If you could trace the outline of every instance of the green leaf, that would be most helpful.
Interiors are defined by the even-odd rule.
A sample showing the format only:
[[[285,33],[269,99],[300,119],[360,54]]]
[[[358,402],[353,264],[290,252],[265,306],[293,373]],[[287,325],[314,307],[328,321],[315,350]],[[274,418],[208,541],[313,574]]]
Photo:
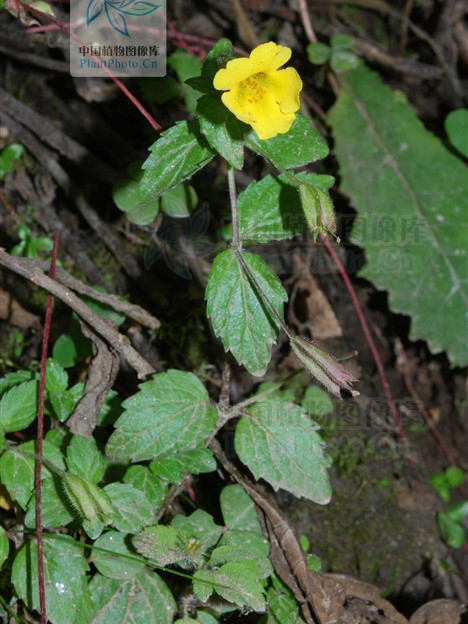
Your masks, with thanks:
[[[124,533],[116,531],[109,531],[100,537],[95,541],[91,556],[91,561],[102,575],[113,579],[126,580],[132,578],[138,573],[145,569],[145,564],[123,556],[124,555],[136,557],[137,556],[133,548],[131,548],[131,537]],[[98,549],[102,549],[112,552],[103,552]]]
[[[198,198],[196,192],[192,186],[188,184],[181,184],[163,195],[161,199],[161,208],[163,212],[169,216],[176,218],[188,218],[195,208],[198,202]]]
[[[459,487],[466,479],[466,475],[464,471],[457,467],[451,466],[446,469],[445,473],[445,477],[447,481],[448,486],[452,489]]]
[[[305,392],[301,404],[311,416],[321,417],[333,413],[334,406],[329,394],[317,386],[308,386]]]
[[[157,104],[162,104],[176,97],[180,92],[182,88],[179,82],[169,75],[164,77],[159,77],[143,78],[138,81],[139,87],[143,95],[149,102],[153,102]]]
[[[137,551],[162,566],[184,561],[188,555],[182,538],[178,531],[172,526],[167,526],[160,525],[147,527],[137,535],[133,537],[132,542]]]
[[[431,474],[430,481],[431,485],[434,487],[444,502],[449,502],[450,498],[450,487],[446,478],[445,474],[436,474]]]
[[[2,568],[4,563],[8,557],[10,548],[8,537],[4,528],[0,525],[0,569]]]
[[[364,246],[368,262],[359,275],[369,279],[380,289],[388,290],[391,310],[411,315],[410,339],[426,339],[434,352],[446,350],[453,366],[468,363],[466,344],[465,315],[468,299],[466,288],[466,241],[468,237],[468,222],[466,210],[466,166],[446,149],[439,140],[425,129],[411,108],[382,83],[378,75],[362,65],[340,78],[343,88],[329,116],[335,139],[336,153],[340,166],[343,192],[350,196],[358,213],[352,232],[352,240]]]
[[[268,611],[266,624],[299,624],[299,609],[298,604],[292,593],[283,585],[278,583],[278,587],[275,586],[268,589],[267,593]]]
[[[202,602],[206,602],[210,597],[213,592],[215,582],[215,574],[210,570],[202,569],[196,571],[193,577],[193,590],[196,595]]]
[[[230,351],[239,363],[244,365],[249,372],[257,377],[263,375],[271,357],[271,348],[278,334],[277,322],[266,309],[263,303],[240,263],[234,251],[228,249],[217,256],[211,269],[206,290],[207,306],[207,313],[211,318],[216,335],[221,337],[225,349]],[[259,256],[244,252],[243,258],[263,292],[279,315],[283,316],[283,302],[287,300],[287,295],[278,278]]]
[[[466,158],[468,158],[468,109],[458,109],[448,114],[444,122],[445,128],[451,144]]]
[[[68,332],[59,336],[54,345],[53,350],[53,358],[65,368],[73,366],[80,361],[92,354],[91,342],[89,338],[84,337],[81,331],[77,320],[74,319]]]
[[[330,60],[330,66],[332,70],[338,73],[349,71],[356,68],[359,63],[359,59],[357,55],[351,51],[346,49],[332,49]]]
[[[82,581],[88,567],[81,545],[68,536],[43,535],[43,554],[45,591],[48,619],[54,624],[74,624],[76,616],[76,606],[81,601],[84,590]],[[39,602],[37,568],[37,545],[35,539],[29,539],[18,553],[13,564],[12,575],[12,581],[19,598],[24,601],[29,609],[40,610]]]
[[[22,430],[26,428],[35,420],[37,413],[37,405],[38,383],[37,379],[19,384],[13,387],[4,394],[0,401],[0,432],[13,432]]]
[[[60,478],[56,474],[55,476],[44,479],[42,483],[42,495],[41,499],[42,513],[42,524],[44,528],[54,528],[68,525],[76,516],[64,493]],[[36,520],[36,498],[34,495],[30,500],[24,522],[26,527],[34,528]]]
[[[52,394],[57,393],[62,393],[68,387],[68,374],[58,361],[48,357],[46,367],[46,374],[45,385],[48,392]]]
[[[263,536],[255,532],[240,530],[229,530],[223,536],[220,541],[218,546],[212,551],[209,563],[212,567],[232,561],[251,561],[255,563],[258,578],[266,578],[272,573],[273,569],[268,557],[270,549],[269,543]]]
[[[468,501],[466,500],[450,505],[447,510],[447,515],[455,522],[461,523],[468,515]]]
[[[67,450],[67,464],[69,471],[81,476],[85,477],[92,482],[97,484],[102,479],[105,469],[105,461],[97,446],[96,440],[93,438],[88,439],[78,435],[73,435],[69,443]]]
[[[249,133],[246,146],[253,151],[271,161],[273,165],[277,162],[284,168],[289,169],[300,167],[324,158],[328,155],[329,150],[326,143],[318,131],[313,127],[308,119],[298,114],[289,132],[267,140],[260,140],[252,129]]]
[[[12,447],[3,453],[0,459],[0,473],[2,476],[2,481],[13,500],[17,501],[21,507],[25,510],[32,495],[34,487],[35,463],[34,455],[36,448],[36,443],[32,440],[16,447]],[[43,441],[43,457],[59,468],[61,470],[65,470],[65,464],[60,450],[46,440]],[[42,473],[43,479],[50,479],[54,474],[44,463]]]
[[[35,377],[35,373],[31,371],[24,370],[20,370],[15,372],[7,373],[0,381],[0,396],[4,394],[8,390],[15,386],[20,384],[31,380]]]
[[[144,570],[131,579],[124,581],[106,578],[97,573],[89,583],[89,588],[94,606],[92,617],[85,624],[171,624],[176,611],[176,604],[169,589],[159,575],[149,570]]]
[[[148,468],[140,465],[135,466],[131,466],[125,474],[123,479],[124,483],[130,484],[137,489],[143,492],[146,498],[156,510],[161,507],[168,492],[168,485],[163,483],[157,476],[153,475]]]
[[[263,536],[263,532],[259,522],[254,503],[241,486],[236,484],[227,486],[222,490],[220,497],[220,505],[226,527],[232,530],[248,531]]]
[[[191,373],[174,370],[154,376],[152,380],[141,384],[139,392],[124,402],[125,411],[116,422],[116,429],[107,444],[106,452],[110,457],[134,462],[162,458],[173,453],[176,448],[179,453],[199,447],[212,431],[217,419],[216,410],[211,406],[208,393],[196,376]]]
[[[331,50],[329,46],[319,42],[308,44],[306,49],[309,62],[315,65],[321,65],[327,62],[330,56]]]
[[[104,488],[104,491],[108,496],[115,510],[112,520],[112,525],[120,531],[127,533],[136,533],[144,526],[151,523],[154,518],[154,510],[152,504],[146,498],[143,492],[135,488],[131,484],[111,483]]]
[[[330,43],[331,47],[335,50],[340,49],[348,49],[352,48],[355,44],[355,38],[351,36],[341,33],[337,33],[330,38]]]
[[[5,175],[5,174],[13,171],[13,162],[19,159],[23,152],[23,146],[20,144],[11,144],[3,149],[0,153],[0,181]]]
[[[176,49],[168,58],[168,64],[176,73],[181,83],[186,83],[189,79],[200,75],[201,67],[201,60],[180,49]],[[201,93],[187,84],[182,84],[181,88],[183,95],[185,104],[189,113],[194,114],[196,109],[197,101]]]
[[[243,416],[237,426],[235,437],[235,448],[242,462],[249,467],[256,479],[263,478],[269,482],[275,490],[282,488],[299,497],[303,496],[319,504],[327,504],[332,496],[327,469],[331,462],[324,456],[323,442],[317,431],[317,425],[305,414],[303,409],[298,406],[278,400],[265,400],[249,407],[249,416]]]
[[[189,516],[184,516],[180,514],[176,515],[171,522],[171,526],[175,528],[183,538],[185,543],[192,539],[196,540],[200,543],[199,552],[200,555],[214,546],[218,541],[222,533],[222,527],[216,524],[211,515],[203,510],[198,509]]]
[[[215,150],[233,167],[239,169],[243,167],[244,158],[243,149],[243,137],[247,130],[247,126],[239,121],[226,107],[220,100],[207,96],[203,96],[198,103],[197,112],[199,116],[200,128],[211,147]]]
[[[197,474],[211,472],[216,470],[216,462],[210,450],[205,447],[187,451],[180,453],[174,452],[173,456],[161,459],[150,464],[150,469],[154,474],[170,483],[177,484],[181,483],[183,478],[184,473]]]
[[[215,75],[219,69],[224,68],[228,61],[235,57],[235,54],[232,42],[228,39],[222,37],[208,53],[202,68],[201,76],[188,79],[186,83],[208,95],[220,94],[213,88],[213,80]]]
[[[239,194],[238,200],[239,226],[241,240],[265,243],[275,240],[287,239],[306,232],[308,228],[302,207],[297,185],[293,184],[286,176],[282,175],[278,178],[271,175],[268,175],[258,183],[254,181],[244,191]],[[311,185],[317,186],[325,191],[333,185],[334,180],[333,176],[299,173],[296,178]]]
[[[240,562],[230,562],[223,565],[218,570],[214,571],[214,579],[216,582],[215,591],[226,600],[238,606],[246,607],[258,612],[265,612],[265,604],[262,584],[259,582],[257,570],[254,562],[246,561]]]
[[[160,138],[150,148],[152,153],[143,165],[144,174],[140,184],[140,200],[146,202],[155,199],[163,193],[188,179],[204,166],[215,156],[215,152],[210,148],[206,140],[200,132],[198,125],[195,121],[183,121],[177,123],[170,129],[162,133]]]
[[[463,527],[457,522],[452,519],[449,515],[439,512],[437,515],[437,522],[443,540],[450,546],[454,548],[459,548],[463,546],[466,540],[466,535]]]

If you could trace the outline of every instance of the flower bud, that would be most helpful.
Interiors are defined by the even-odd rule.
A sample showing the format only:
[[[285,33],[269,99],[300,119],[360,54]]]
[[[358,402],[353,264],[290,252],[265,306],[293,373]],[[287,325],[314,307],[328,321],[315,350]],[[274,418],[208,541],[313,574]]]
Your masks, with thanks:
[[[346,392],[353,396],[359,395],[358,391],[351,389],[351,383],[359,381],[350,373],[334,358],[318,347],[312,342],[300,337],[291,337],[291,343],[292,349],[298,358],[315,378],[323,384],[331,393],[339,398],[344,398]]]
[[[88,480],[75,474],[65,474],[62,480],[64,490],[72,505],[82,517],[92,524],[97,520],[102,520],[106,524],[110,524],[114,511],[111,502],[108,496],[104,491]]]
[[[315,241],[320,233],[330,233],[334,235],[336,232],[336,226],[333,205],[329,194],[318,187],[307,184],[300,184],[299,191],[303,210],[309,227],[312,232]]]

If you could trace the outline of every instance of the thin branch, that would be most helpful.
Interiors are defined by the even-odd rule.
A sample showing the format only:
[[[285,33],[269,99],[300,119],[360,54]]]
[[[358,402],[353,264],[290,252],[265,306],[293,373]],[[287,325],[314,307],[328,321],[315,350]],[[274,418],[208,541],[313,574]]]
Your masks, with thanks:
[[[395,425],[398,431],[399,438],[406,441],[406,438],[399,415],[392,397],[382,362],[360,304],[352,283],[342,263],[332,245],[324,235],[320,233],[320,239],[335,263],[345,284],[354,306],[359,320],[376,365],[389,408],[394,420]]]
[[[302,23],[305,31],[308,38],[311,43],[317,43],[317,38],[311,22],[306,0],[299,0],[299,6],[301,18]]]
[[[64,302],[74,311],[97,333],[102,337],[118,352],[122,355],[137,373],[140,380],[154,373],[155,369],[132,347],[127,336],[121,334],[103,319],[96,314],[72,292],[55,281],[51,279],[38,270],[31,270],[27,264],[22,262],[23,259],[11,256],[2,248],[0,248],[0,264],[23,276],[34,284],[48,291]]]
[[[229,164],[227,164],[228,181],[230,204],[231,209],[232,231],[232,246],[237,250],[240,246],[240,238],[238,217],[237,204],[237,198],[235,184],[235,180],[234,171],[233,167]]]
[[[38,585],[41,624],[47,624],[46,597],[45,593],[44,572],[43,547],[42,514],[42,459],[44,424],[44,408],[46,371],[48,347],[53,307],[53,295],[49,293],[47,304],[42,341],[39,388],[38,397],[37,428],[37,453],[35,481],[36,497],[35,509],[36,513],[37,555]],[[54,242],[50,267],[50,280],[53,281],[55,277],[58,243],[58,235],[54,235]]]
[[[160,326],[160,321],[146,310],[138,305],[122,300],[114,294],[104,293],[93,288],[69,274],[66,270],[61,267],[57,267],[56,272],[56,280],[74,291],[111,307],[117,312],[121,312],[130,318],[142,325],[151,329],[157,330]],[[31,269],[39,269],[44,270],[48,262],[29,258],[22,258],[22,263]]]

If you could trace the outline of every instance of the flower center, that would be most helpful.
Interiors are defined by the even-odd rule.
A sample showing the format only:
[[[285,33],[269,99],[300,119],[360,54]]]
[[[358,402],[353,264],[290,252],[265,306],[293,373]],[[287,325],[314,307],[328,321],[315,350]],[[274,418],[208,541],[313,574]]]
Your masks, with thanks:
[[[245,92],[245,96],[247,97],[247,101],[252,104],[257,103],[264,98],[267,91],[261,84],[262,80],[267,76],[264,72],[260,72],[247,78],[240,83],[240,89]]]

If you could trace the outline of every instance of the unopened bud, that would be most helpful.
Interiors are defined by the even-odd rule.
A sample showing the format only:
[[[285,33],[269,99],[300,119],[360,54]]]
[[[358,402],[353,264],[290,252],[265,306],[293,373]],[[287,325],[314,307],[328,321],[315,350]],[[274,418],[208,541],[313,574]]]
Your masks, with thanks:
[[[307,184],[300,184],[299,190],[302,206],[307,222],[315,241],[320,233],[330,233],[334,235],[336,232],[336,225],[333,205],[329,194],[318,187]]]
[[[65,474],[62,480],[64,490],[72,505],[78,512],[83,517],[92,524],[97,520],[101,520],[106,524],[110,524],[114,511],[111,502],[108,496],[104,491],[88,480],[75,474]]]
[[[343,398],[346,392],[354,396],[359,395],[359,392],[351,388],[351,383],[359,381],[350,373],[334,358],[311,342],[304,338],[296,337],[291,337],[291,343],[292,349],[298,358],[315,378],[325,386],[331,393],[339,398]]]

